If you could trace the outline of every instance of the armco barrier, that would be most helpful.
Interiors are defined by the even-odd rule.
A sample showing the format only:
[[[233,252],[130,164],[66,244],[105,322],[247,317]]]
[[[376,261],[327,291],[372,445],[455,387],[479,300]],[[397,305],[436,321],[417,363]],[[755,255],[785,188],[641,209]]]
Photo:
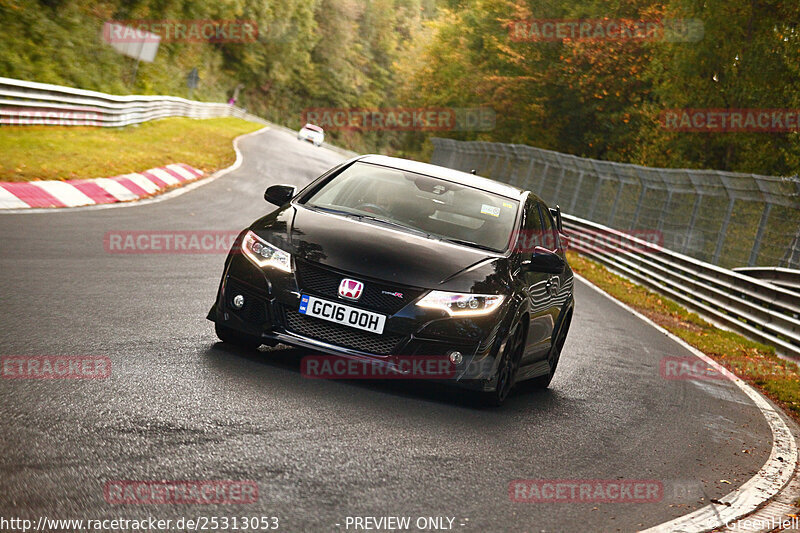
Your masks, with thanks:
[[[125,126],[168,117],[208,118],[235,117],[259,123],[268,124],[263,119],[247,113],[242,109],[225,103],[207,103],[171,96],[128,95],[122,96],[55,85],[0,77],[0,125],[61,125],[115,127]]]
[[[764,343],[774,346],[779,353],[800,360],[800,293],[740,273],[703,262],[685,255],[670,251],[614,229],[569,215],[563,215],[565,232],[570,236],[570,248],[594,259],[615,271],[670,298],[703,315],[727,328]]]
[[[799,292],[800,292],[800,270],[782,268],[778,267],[741,267],[732,269],[742,274],[769,282],[773,284]]]

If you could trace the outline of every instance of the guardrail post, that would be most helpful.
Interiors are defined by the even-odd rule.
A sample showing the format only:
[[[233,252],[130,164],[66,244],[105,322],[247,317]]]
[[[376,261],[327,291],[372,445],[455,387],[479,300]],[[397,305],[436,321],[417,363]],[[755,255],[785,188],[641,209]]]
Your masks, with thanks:
[[[635,211],[630,224],[629,230],[633,230],[638,222],[642,206],[643,205],[645,196],[648,191],[649,187],[646,186],[642,179],[642,187]]]
[[[752,250],[750,256],[748,263],[748,266],[753,266],[757,263],[758,254],[771,210],[772,204],[770,203],[766,203],[762,214]]]
[[[501,146],[503,153],[503,161],[500,167],[500,171],[496,171],[497,177],[492,176],[495,179],[502,180],[500,181],[508,182],[508,175],[509,165],[511,161],[511,151],[508,145],[504,144]]]
[[[725,240],[730,219],[735,203],[735,199],[731,198],[728,205],[725,216],[721,227],[714,254],[712,258],[712,264],[717,265]]]
[[[619,187],[616,193],[615,197],[610,213],[608,222],[608,226],[613,227],[613,222],[616,212],[619,200],[621,196],[625,182],[620,179]]]
[[[800,268],[800,264],[795,261],[796,257],[800,257],[800,228],[793,239],[787,250],[778,266],[795,269]]]
[[[603,183],[604,180],[598,175],[598,179],[595,188],[591,204],[587,218],[590,220],[593,220],[594,214],[599,197],[600,193],[602,189]]]
[[[459,144],[458,148],[463,156],[459,164],[452,167],[466,172],[468,172],[479,167],[476,163],[477,155],[477,147],[472,144],[465,144],[463,145]]]
[[[478,172],[481,174],[488,175],[488,170],[489,164],[491,157],[489,150],[489,143],[481,141],[479,147],[480,147],[479,162],[479,168]]]
[[[566,168],[562,163],[561,168],[561,174],[555,189],[553,196],[552,203],[558,203],[560,192],[564,180],[565,178]]]
[[[532,182],[533,174],[535,167],[535,160],[530,153],[528,156],[530,161],[527,170],[516,185],[525,190],[531,190],[530,183]]]
[[[549,170],[549,162],[545,162],[544,169],[543,169],[541,178],[538,184],[537,189],[534,193],[539,194],[543,188],[545,182],[547,178],[547,174]]]
[[[584,171],[582,169],[579,173],[579,175],[575,190],[571,201],[569,209],[569,213],[575,213],[575,210],[577,203],[578,198],[580,193],[584,175]]]
[[[511,150],[513,154],[509,170],[510,170],[510,174],[508,178],[510,184],[517,185],[520,179],[519,170],[519,166],[522,159],[519,152],[518,145],[512,144],[511,146]]]
[[[693,205],[692,213],[690,219],[686,237],[684,241],[681,253],[686,253],[689,247],[689,243],[693,234],[697,216],[699,212],[699,208],[703,198],[703,195],[698,192]]]
[[[662,232],[664,223],[666,216],[667,209],[671,202],[673,192],[672,189],[668,189],[666,198],[661,210],[658,223],[657,231]]]
[[[466,171],[469,171],[475,168],[479,174],[484,174],[484,170],[486,166],[485,161],[486,156],[485,153],[485,148],[482,141],[475,141],[474,148],[474,152],[473,156],[472,163],[465,168]]]
[[[594,214],[600,194],[604,185],[605,179],[603,178],[603,174],[598,167],[599,162],[593,159],[588,159],[592,167],[597,180],[593,194],[591,205],[587,217],[590,220],[594,220]]]
[[[457,168],[457,162],[459,154],[463,154],[464,153],[461,147],[451,144],[449,148],[449,153],[448,166],[451,168]]]
[[[500,158],[498,150],[500,148],[493,143],[487,145],[487,150],[491,153],[487,157],[487,164],[486,162],[487,169],[485,172],[487,177],[494,179],[496,179],[494,173]]]

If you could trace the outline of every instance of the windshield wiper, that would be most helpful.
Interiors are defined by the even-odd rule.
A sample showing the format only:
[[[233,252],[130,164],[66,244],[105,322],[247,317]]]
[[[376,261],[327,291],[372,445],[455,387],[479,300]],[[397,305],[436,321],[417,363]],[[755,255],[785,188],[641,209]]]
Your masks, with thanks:
[[[359,214],[354,212],[327,207],[319,206],[311,204],[306,204],[306,207],[316,210],[344,216],[360,216]]]
[[[366,214],[326,207],[306,204],[309,208],[347,217],[353,217],[362,220],[367,220],[376,222],[395,227],[430,238],[435,238],[433,235],[420,229],[409,226],[387,219]]]
[[[489,246],[477,243],[471,241],[451,238],[443,238],[444,241],[456,244],[472,247],[478,248],[484,250],[490,251],[496,253],[500,253],[496,249]]]
[[[427,232],[423,230],[392,221],[387,219],[365,214],[352,214],[355,216],[363,220],[364,219],[381,223],[395,227],[401,228],[410,232],[425,236],[425,237],[432,238],[432,235]]]

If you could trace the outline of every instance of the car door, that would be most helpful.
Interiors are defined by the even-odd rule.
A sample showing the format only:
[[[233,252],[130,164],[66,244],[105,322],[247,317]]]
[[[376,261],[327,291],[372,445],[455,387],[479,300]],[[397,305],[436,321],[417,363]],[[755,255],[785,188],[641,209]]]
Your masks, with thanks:
[[[535,248],[546,244],[546,235],[544,231],[541,214],[536,199],[529,198],[525,206],[520,235],[517,244],[521,265],[519,274],[524,285],[524,291],[529,304],[530,322],[526,342],[526,346],[521,365],[524,366],[545,358],[550,347],[550,340],[553,328],[553,317],[551,311],[552,299],[548,286],[550,275],[541,272],[537,272],[525,267],[525,263],[533,257]]]

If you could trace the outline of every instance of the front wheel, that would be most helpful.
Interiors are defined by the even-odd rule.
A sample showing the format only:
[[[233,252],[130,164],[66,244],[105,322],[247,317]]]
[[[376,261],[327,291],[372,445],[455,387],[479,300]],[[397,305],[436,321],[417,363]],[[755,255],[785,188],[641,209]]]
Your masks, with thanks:
[[[497,382],[495,390],[483,393],[484,397],[484,401],[487,405],[498,407],[504,403],[514,386],[516,379],[516,375],[521,358],[524,346],[524,332],[521,326],[517,325],[507,339],[506,344],[501,357],[497,372]]]
[[[256,349],[263,343],[259,338],[239,333],[225,326],[215,323],[215,331],[218,338],[223,342],[249,349]]]

